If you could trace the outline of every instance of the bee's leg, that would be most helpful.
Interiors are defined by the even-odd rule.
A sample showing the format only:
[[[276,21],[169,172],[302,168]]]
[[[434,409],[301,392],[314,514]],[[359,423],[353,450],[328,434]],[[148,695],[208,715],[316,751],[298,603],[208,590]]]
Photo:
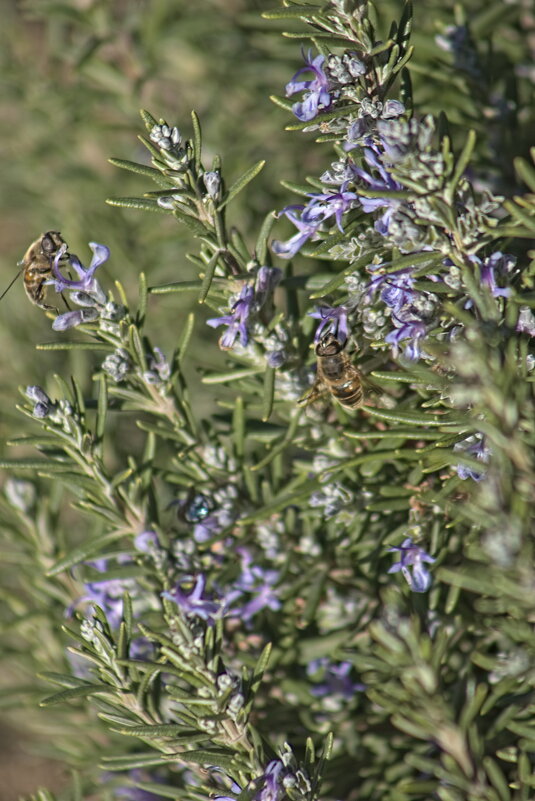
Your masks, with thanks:
[[[67,309],[68,310],[69,310],[70,312],[71,308],[63,292],[62,291],[61,296],[63,301]]]
[[[316,379],[309,392],[298,400],[298,405],[306,406],[318,400],[327,390],[323,382],[318,379]]]
[[[59,310],[54,306],[45,303],[46,291],[47,288],[43,279],[36,291],[34,297],[30,297],[33,303],[45,311],[51,311],[56,313],[56,315],[59,314]]]

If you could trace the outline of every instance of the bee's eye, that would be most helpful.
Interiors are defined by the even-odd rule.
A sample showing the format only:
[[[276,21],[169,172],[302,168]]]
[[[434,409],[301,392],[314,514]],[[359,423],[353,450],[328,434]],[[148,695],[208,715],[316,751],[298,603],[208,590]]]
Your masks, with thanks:
[[[43,238],[41,242],[41,247],[44,253],[51,253],[54,249],[54,243],[51,237],[47,235],[47,236],[43,237]]]

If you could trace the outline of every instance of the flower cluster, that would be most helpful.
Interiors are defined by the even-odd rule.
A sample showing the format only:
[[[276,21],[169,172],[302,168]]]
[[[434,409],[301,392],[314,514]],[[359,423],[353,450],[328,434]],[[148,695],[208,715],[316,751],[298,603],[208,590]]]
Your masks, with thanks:
[[[414,288],[415,280],[411,270],[407,270],[378,275],[372,279],[363,298],[364,304],[370,303],[373,296],[379,290],[380,299],[388,308],[394,329],[384,336],[384,341],[392,346],[393,356],[398,357],[400,342],[405,342],[404,357],[414,361],[418,360],[422,354],[421,349],[421,342],[432,325],[434,319],[436,306],[436,298],[431,293],[418,291]],[[373,271],[381,269],[379,264]]]
[[[320,238],[319,232],[326,221],[334,217],[339,230],[343,234],[342,218],[345,213],[356,205],[357,197],[356,193],[347,190],[348,182],[344,182],[340,188],[340,192],[308,193],[311,199],[307,205],[299,204],[285,207],[280,213],[285,215],[298,229],[297,233],[284,243],[275,239],[272,243],[272,249],[274,253],[282,258],[291,259],[309,239],[313,241]],[[300,212],[299,217],[295,212]]]
[[[172,591],[163,594],[175,603],[185,615],[202,619],[209,625],[214,625],[217,619],[228,617],[238,618],[247,623],[259,612],[267,608],[275,611],[280,608],[280,601],[275,586],[279,581],[279,572],[254,565],[252,555],[246,547],[238,547],[236,552],[241,562],[241,569],[239,575],[231,584],[224,588],[214,585],[209,592],[206,587],[206,576],[200,573],[196,576],[186,575],[176,584]]]
[[[83,324],[101,320],[101,325],[105,328],[107,324],[111,325],[124,317],[125,309],[107,298],[95,276],[95,272],[109,258],[110,252],[107,247],[91,241],[89,245],[94,254],[88,268],[84,267],[76,255],[69,255],[68,262],[79,277],[76,279],[66,278],[60,270],[60,264],[63,265],[66,246],[60,248],[53,261],[52,270],[53,277],[49,283],[53,283],[56,292],[61,293],[68,291],[70,300],[82,308],[57,315],[51,327],[57,331],[63,331]]]
[[[230,313],[220,317],[210,319],[206,321],[208,325],[215,328],[225,324],[227,328],[220,338],[219,343],[220,348],[224,350],[233,349],[238,338],[242,348],[249,344],[251,327],[272,294],[280,280],[282,274],[279,269],[267,266],[263,266],[258,269],[255,284],[244,283],[238,296],[230,299]]]

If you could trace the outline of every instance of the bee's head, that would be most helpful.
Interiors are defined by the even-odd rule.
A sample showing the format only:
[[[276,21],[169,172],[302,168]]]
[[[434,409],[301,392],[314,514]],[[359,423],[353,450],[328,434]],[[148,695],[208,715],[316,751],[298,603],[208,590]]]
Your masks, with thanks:
[[[347,341],[340,342],[332,332],[329,332],[322,336],[317,344],[315,349],[316,355],[322,357],[335,355],[341,352],[345,347]]]

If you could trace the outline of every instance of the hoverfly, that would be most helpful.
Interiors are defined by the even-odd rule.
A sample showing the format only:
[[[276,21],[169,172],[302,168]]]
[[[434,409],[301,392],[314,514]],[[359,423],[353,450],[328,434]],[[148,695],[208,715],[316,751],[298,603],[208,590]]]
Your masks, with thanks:
[[[28,248],[20,264],[20,270],[2,294],[0,300],[3,298],[22,272],[25,292],[30,301],[41,309],[58,312],[57,308],[49,305],[45,302],[47,291],[47,281],[51,280],[53,262],[61,247],[65,249],[58,261],[63,262],[68,261],[69,257],[67,246],[60,233],[56,231],[49,231],[38,237]]]
[[[351,361],[345,350],[348,341],[340,342],[333,333],[330,332],[321,337],[315,348],[317,360],[317,370],[316,379],[309,393],[298,402],[302,404],[314,403],[326,390],[344,408],[354,410],[362,405],[364,398],[361,375],[359,371]]]

